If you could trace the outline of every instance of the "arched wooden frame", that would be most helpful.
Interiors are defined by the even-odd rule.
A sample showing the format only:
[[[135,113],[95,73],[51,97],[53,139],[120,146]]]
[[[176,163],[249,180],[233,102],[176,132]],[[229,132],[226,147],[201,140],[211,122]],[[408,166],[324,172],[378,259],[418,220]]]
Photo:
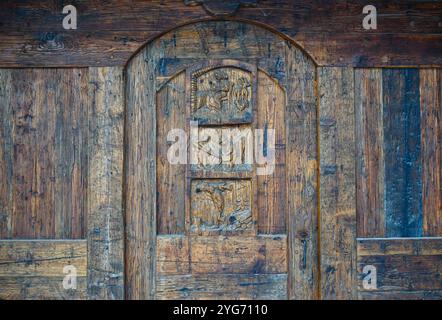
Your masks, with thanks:
[[[317,192],[318,186],[317,119],[316,68],[314,62],[297,47],[278,36],[260,27],[236,22],[217,21],[197,23],[172,31],[149,44],[130,61],[126,70],[125,180],[126,248],[126,299],[150,299],[155,297],[156,198],[156,93],[158,88],[181,70],[208,59],[231,59],[247,63],[253,63],[271,77],[277,80],[286,93],[286,168],[288,240],[288,297],[292,299],[317,299],[318,287],[318,248],[317,233],[318,207]]]

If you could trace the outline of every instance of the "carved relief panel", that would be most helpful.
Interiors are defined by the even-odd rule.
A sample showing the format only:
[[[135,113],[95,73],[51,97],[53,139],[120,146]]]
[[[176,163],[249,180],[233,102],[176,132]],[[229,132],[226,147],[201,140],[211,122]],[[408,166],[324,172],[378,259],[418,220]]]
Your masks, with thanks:
[[[234,180],[224,179],[202,180],[197,179],[192,181],[191,188],[191,233],[223,233],[231,231],[243,231],[252,230],[253,226],[251,204],[251,180]]]
[[[254,103],[254,88],[255,86],[254,73],[250,70],[241,69],[235,66],[203,68],[191,73],[191,107],[192,119],[196,120],[201,124],[217,124],[240,123],[248,123],[252,122],[252,107]]]

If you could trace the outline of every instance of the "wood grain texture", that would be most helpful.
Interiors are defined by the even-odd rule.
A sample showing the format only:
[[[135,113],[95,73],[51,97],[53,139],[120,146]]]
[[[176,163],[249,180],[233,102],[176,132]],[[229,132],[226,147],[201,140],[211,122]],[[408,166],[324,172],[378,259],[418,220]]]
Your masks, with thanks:
[[[248,299],[261,300],[286,299],[287,285],[287,274],[219,274],[215,275],[211,274],[209,275],[188,275],[166,276],[160,276],[158,280],[156,298],[162,300],[191,299],[211,300],[222,299],[235,300]]]
[[[262,71],[258,71],[258,78],[257,107],[257,128],[263,130],[275,130],[275,161],[272,174],[261,175],[257,176],[258,192],[257,199],[258,221],[258,233],[263,234],[286,234],[286,222],[287,217],[285,209],[287,205],[286,186],[286,154],[285,126],[283,125],[285,121],[285,93],[279,84]]]
[[[420,69],[420,77],[421,139],[422,149],[421,153],[422,165],[422,180],[423,236],[442,236],[442,136],[442,71],[439,69]]]
[[[398,255],[417,255],[421,256],[428,255],[439,255],[442,251],[442,243],[441,238],[387,238],[383,239],[379,238],[367,238],[365,239],[359,238],[357,242],[358,257],[371,256]]]
[[[190,274],[190,241],[189,237],[181,235],[158,235],[156,239],[156,263],[157,275],[175,275],[182,274],[180,275]]]
[[[318,215],[317,191],[318,187],[317,120],[317,94],[315,86],[316,76],[316,70],[313,62],[303,53],[295,47],[287,45],[285,56],[287,84],[287,93],[286,119],[285,123],[286,129],[286,156],[287,162],[286,181],[288,201],[287,219],[288,223],[289,276],[288,283],[288,298],[293,299],[313,299],[318,298],[318,243],[317,239]]]
[[[0,144],[0,181],[4,181],[0,185],[0,239],[11,238],[12,234],[13,197],[13,190],[12,186],[13,176],[13,153],[11,152],[13,149],[13,107],[11,103],[12,93],[11,95],[12,85],[12,70],[6,70],[0,70]]]
[[[0,299],[87,299],[86,284],[87,260],[87,244],[85,240],[1,240],[0,245]],[[63,287],[63,278],[67,275],[63,272],[63,268],[69,265],[76,267],[77,281],[77,289],[69,289],[65,290]]]
[[[260,236],[256,237],[234,236],[229,237],[193,237],[190,239],[191,245],[190,266],[192,274],[212,274],[233,273],[256,274],[272,274],[277,273],[281,274],[287,272],[287,238],[283,236]]]
[[[125,210],[126,218],[125,241],[126,248],[125,259],[126,269],[126,299],[148,299],[154,297],[155,288],[156,224],[156,117],[155,98],[156,94],[155,67],[157,60],[154,49],[150,47],[132,59],[126,70],[126,121],[125,132],[125,175],[124,185],[125,195]]]
[[[86,222],[85,210],[86,200],[86,134],[88,102],[88,93],[87,89],[88,73],[86,69],[29,69],[1,70],[3,93],[1,97],[3,127],[1,136],[2,156],[1,173],[7,187],[2,187],[2,223],[2,233],[4,237],[21,238],[84,238]]]
[[[356,145],[356,172],[357,194],[357,220],[358,236],[363,237],[381,237],[385,235],[384,193],[384,182],[383,111],[382,69],[355,69],[355,111]]]
[[[385,168],[385,209],[386,237],[414,237],[422,235],[422,178],[420,112],[419,91],[419,69],[383,69],[382,73],[383,99],[384,152]]]
[[[156,144],[157,152],[157,217],[157,234],[180,234],[184,233],[185,204],[186,168],[185,164],[177,164],[171,165],[168,159],[168,150],[175,141],[168,141],[168,135],[171,130],[178,129],[184,130],[186,127],[186,110],[185,81],[185,73],[181,73],[164,85],[160,91],[156,94],[157,131],[157,140]]]
[[[415,299],[428,299],[440,296],[440,291],[442,288],[442,283],[440,280],[440,273],[442,269],[442,238],[435,238],[385,239],[358,239],[358,262],[359,298],[369,298],[394,297],[404,299],[408,297]],[[367,265],[371,265],[376,268],[377,278],[377,288],[373,290],[364,289],[362,285],[362,279],[364,278],[363,269]]]
[[[283,88],[272,92],[287,91],[286,107],[283,113],[293,115],[285,117],[285,131],[287,135],[280,147],[292,145],[286,156],[292,166],[284,183],[287,193],[289,206],[286,210],[288,235],[287,246],[289,253],[286,279],[291,278],[282,288],[276,281],[274,290],[286,290],[290,287],[290,298],[317,298],[318,285],[317,276],[318,267],[317,252],[317,153],[315,79],[315,63],[295,47],[264,29],[242,23],[221,21],[200,23],[183,27],[168,33],[154,41],[136,55],[127,68],[126,100],[127,104],[127,144],[125,169],[126,211],[126,265],[131,266],[137,265],[138,269],[132,268],[126,270],[127,298],[164,298],[172,288],[164,289],[172,283],[169,276],[155,279],[157,271],[163,273],[171,272],[178,279],[190,279],[187,275],[179,274],[187,271],[186,251],[192,256],[192,240],[188,243],[175,234],[168,235],[161,233],[157,238],[156,204],[158,199],[157,186],[165,176],[158,171],[157,153],[159,136],[155,132],[164,122],[156,118],[159,112],[156,103],[161,103],[165,106],[181,95],[179,86],[171,89],[169,84],[175,84],[181,71],[188,69],[192,72],[197,66],[227,59],[239,60],[238,65],[253,63],[271,78]],[[190,179],[225,179],[236,173],[235,179],[250,179],[250,172],[245,176],[238,174],[244,172],[210,172],[204,175],[197,175],[197,171],[188,170],[189,180],[186,191],[186,200],[191,194]],[[214,245],[213,252],[219,252],[228,270],[238,261]],[[256,254],[250,254],[242,269],[253,270]],[[197,258],[214,262],[215,254]],[[190,224],[190,216],[186,212],[185,233]],[[283,103],[268,97],[266,102]],[[233,280],[216,284],[229,286]],[[186,82],[186,96],[190,91],[190,85]],[[286,293],[280,292],[273,295],[287,297]],[[179,255],[175,261],[169,257],[174,254]],[[201,271],[208,272],[207,268],[200,264]],[[176,244],[184,252],[177,253]],[[220,294],[229,289],[220,287]],[[190,201],[184,206],[190,210]],[[254,248],[258,245],[250,242],[250,246]],[[228,277],[228,273],[216,277]],[[199,279],[207,276],[199,273]],[[153,258],[159,259],[157,265]],[[197,286],[206,286],[197,282]],[[203,298],[203,294],[194,296]]]
[[[442,300],[442,290],[431,290],[409,291],[402,291],[368,291],[359,293],[359,298],[363,300]]]
[[[0,5],[0,15],[2,38],[0,45],[0,60],[2,66],[107,66],[124,65],[135,51],[145,43],[157,37],[166,31],[190,22],[213,19],[201,6],[186,6],[182,0],[159,1],[138,1],[136,5],[122,1],[91,2],[79,1],[75,2],[78,12],[78,30],[63,30],[61,22],[64,16],[62,12],[63,4],[49,0],[35,2],[19,2],[3,1]],[[366,31],[362,26],[362,9],[367,3],[362,0],[349,2],[344,0],[328,1],[314,0],[292,1],[261,0],[256,7],[241,7],[234,16],[228,18],[264,25],[292,39],[305,48],[320,65],[384,66],[389,65],[441,65],[442,61],[440,54],[442,34],[440,23],[442,4],[434,1],[409,1],[376,3],[378,15],[378,29]],[[152,17],[147,20],[140,17]]]
[[[320,176],[320,259],[321,299],[356,299],[356,275],[355,271],[356,263],[356,189],[355,164],[355,124],[354,101],[354,74],[352,68],[319,68],[318,73],[318,93],[320,97],[319,110]]]
[[[124,101],[123,68],[119,67],[111,68],[89,68],[89,93],[91,101],[91,106],[89,114],[89,129],[88,152],[89,156],[88,169],[88,282],[89,298],[94,299],[124,299],[124,234],[123,197],[123,145],[124,123]]]

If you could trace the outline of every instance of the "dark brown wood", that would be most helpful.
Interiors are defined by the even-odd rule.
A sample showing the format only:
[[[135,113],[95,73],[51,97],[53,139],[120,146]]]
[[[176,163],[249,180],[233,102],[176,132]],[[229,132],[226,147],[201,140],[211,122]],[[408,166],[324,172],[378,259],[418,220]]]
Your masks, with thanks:
[[[86,274],[87,270],[87,244],[85,240],[0,240],[0,299],[83,299],[87,298]],[[63,270],[65,266],[72,266],[76,268],[77,282],[77,289],[63,289],[63,280],[66,275]]]
[[[420,72],[420,92],[422,152],[421,156],[422,162],[422,187],[423,223],[423,236],[442,236],[442,137],[442,71],[439,69],[422,69]]]
[[[385,239],[358,239],[358,260],[359,298],[364,299],[364,298],[377,299],[384,297],[386,298],[407,299],[407,297],[415,299],[429,299],[439,297],[442,289],[442,284],[439,273],[442,266],[442,238],[433,238]],[[362,284],[362,279],[364,278],[363,269],[367,265],[371,265],[376,268],[377,280],[377,289],[365,289]]]
[[[88,225],[87,229],[88,245],[88,291],[90,299],[124,299],[124,234],[123,197],[123,145],[124,123],[124,101],[123,68],[118,67],[110,68],[89,68],[89,95],[91,102],[89,114],[88,165]]]
[[[319,109],[320,175],[320,234],[321,299],[356,299],[356,294],[356,194],[355,159],[355,125],[354,102],[354,74],[351,68],[327,68],[318,69],[318,93],[320,98]]]
[[[87,155],[86,144],[88,97],[87,83],[88,79],[87,69],[77,69],[31,69],[1,70],[4,94],[0,98],[3,127],[1,133],[1,154],[3,158],[0,172],[3,183],[1,201],[2,229],[2,237],[25,238],[76,239],[85,237],[86,215],[86,159]]]
[[[123,66],[136,51],[146,43],[169,30],[195,21],[219,18],[210,14],[201,6],[186,6],[184,0],[152,1],[138,1],[133,4],[117,0],[102,2],[79,1],[75,2],[78,13],[78,30],[66,30],[62,29],[62,3],[47,0],[22,2],[4,1],[0,4],[1,37],[0,46],[0,66]],[[263,25],[294,41],[304,48],[318,64],[334,66],[442,65],[442,32],[441,21],[442,3],[433,1],[415,2],[409,1],[376,3],[379,27],[375,30],[365,30],[362,26],[362,9],[367,3],[361,0],[351,2],[340,0],[333,1],[311,0],[296,1],[286,0],[280,1],[262,0],[254,7],[242,7],[228,18]]]
[[[356,164],[357,196],[357,233],[359,237],[382,237],[385,233],[384,204],[384,163],[383,132],[383,104],[382,81],[382,69],[355,69],[355,92]]]

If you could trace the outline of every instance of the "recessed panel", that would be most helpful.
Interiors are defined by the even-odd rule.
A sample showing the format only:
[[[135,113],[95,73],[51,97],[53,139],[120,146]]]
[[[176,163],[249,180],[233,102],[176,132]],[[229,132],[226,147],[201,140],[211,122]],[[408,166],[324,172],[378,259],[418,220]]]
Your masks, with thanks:
[[[245,231],[253,229],[253,223],[251,205],[251,195],[252,185],[250,180],[240,179],[236,180],[226,179],[221,179],[201,180],[197,179],[192,181],[191,186],[191,233],[219,233],[237,231]]]
[[[192,101],[191,106],[192,118],[202,124],[239,123],[250,123],[252,120],[252,90],[253,80],[252,73],[238,68],[230,67],[221,67],[209,70],[203,69],[192,74]]]

